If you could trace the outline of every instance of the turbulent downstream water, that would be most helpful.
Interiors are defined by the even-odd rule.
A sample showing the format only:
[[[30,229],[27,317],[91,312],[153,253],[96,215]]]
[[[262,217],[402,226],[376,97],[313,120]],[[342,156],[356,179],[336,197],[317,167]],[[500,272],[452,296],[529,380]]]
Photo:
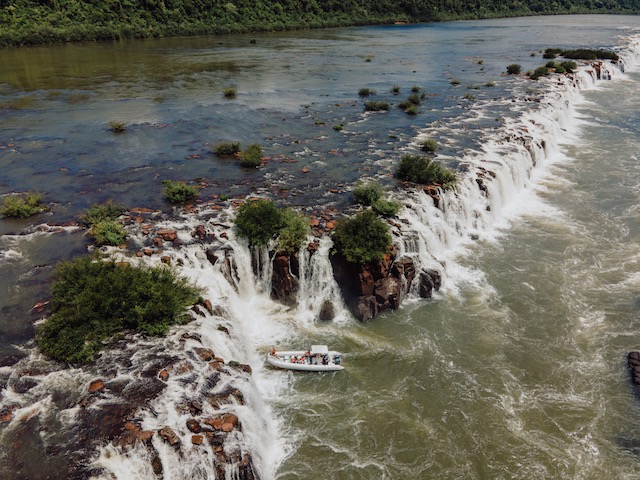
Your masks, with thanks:
[[[32,344],[35,301],[45,298],[52,264],[85,252],[89,242],[79,232],[43,233],[34,227],[43,222],[69,222],[91,203],[112,199],[128,205],[163,209],[156,221],[176,229],[187,244],[192,230],[211,214],[175,214],[161,199],[162,179],[202,179],[202,198],[222,193],[238,197],[257,192],[312,212],[325,207],[348,208],[351,185],[360,178],[376,178],[395,190],[390,174],[404,152],[415,152],[418,139],[432,137],[442,145],[437,158],[464,173],[455,193],[445,194],[440,211],[424,193],[394,190],[403,204],[397,247],[424,267],[443,271],[443,288],[432,301],[409,298],[399,310],[361,325],[345,312],[328,264],[329,239],[324,238],[315,254],[304,253],[298,308],[288,309],[268,299],[268,276],[253,278],[249,250],[232,236],[226,241],[218,235],[232,219],[226,209],[213,227],[218,247],[229,250],[239,273],[232,283],[206,260],[200,243],[166,251],[226,314],[206,316],[161,341],[143,339],[105,354],[101,364],[115,363],[116,379],[128,379],[144,367],[146,351],[177,350],[182,333],[197,333],[218,355],[252,365],[252,379],[228,377],[243,391],[247,404],[233,406],[244,428],[237,447],[252,453],[258,476],[266,480],[314,477],[338,479],[465,478],[579,479],[636,478],[640,475],[640,407],[625,370],[626,352],[639,348],[640,228],[640,139],[640,18],[581,16],[357,28],[252,36],[160,40],[0,51],[0,192],[44,190],[53,212],[28,221],[0,221],[0,407],[13,406],[13,419],[0,425],[0,478],[68,478],[68,434],[84,417],[68,398],[79,398],[96,371],[58,370],[39,357]],[[626,69],[604,66],[609,80],[597,81],[588,67],[571,78],[556,76],[536,82],[502,74],[509,63],[520,63],[525,71],[544,64],[540,51],[550,47],[617,48]],[[345,372],[307,376],[265,368],[261,359],[270,346],[301,347],[322,342],[344,353]],[[124,452],[107,444],[91,454],[95,478],[154,478],[144,447]],[[186,417],[172,406],[201,387],[204,379],[195,375],[192,383],[172,381],[158,399],[137,414],[146,429],[183,425]],[[153,438],[167,478],[215,478],[210,450],[193,448],[177,453]],[[271,161],[250,173],[209,154],[211,145],[222,140],[262,143]],[[376,98],[398,104],[416,84],[429,95],[414,118],[393,107],[388,113],[364,114],[358,88],[376,88]],[[335,302],[338,317],[328,324],[315,321],[325,299]],[[106,131],[111,120],[127,121],[129,131],[119,136]],[[237,85],[238,99],[223,100],[222,89]],[[235,479],[239,472],[230,466],[224,476]],[[389,93],[393,84],[402,87],[398,98]],[[216,329],[222,325],[231,331],[230,340]],[[133,230],[133,243],[143,241],[140,231]],[[480,190],[475,178],[482,178],[487,192]]]

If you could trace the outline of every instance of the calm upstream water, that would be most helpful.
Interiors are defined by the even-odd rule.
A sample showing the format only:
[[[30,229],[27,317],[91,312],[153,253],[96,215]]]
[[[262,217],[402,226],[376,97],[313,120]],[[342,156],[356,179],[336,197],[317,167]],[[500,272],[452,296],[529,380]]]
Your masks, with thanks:
[[[237,359],[253,366],[255,400],[243,413],[249,439],[260,475],[267,480],[315,477],[338,479],[466,478],[489,479],[562,479],[637,478],[640,474],[640,399],[635,397],[624,365],[627,351],[640,348],[640,162],[640,69],[614,70],[613,80],[587,84],[580,94],[545,96],[550,92],[567,92],[571,86],[502,75],[507,64],[520,63],[525,71],[546,63],[540,52],[549,47],[632,48],[627,40],[640,33],[640,17],[565,16],[402,26],[368,27],[246,36],[212,37],[61,46],[0,51],[0,194],[33,189],[44,192],[53,212],[25,221],[0,220],[0,365],[10,365],[31,351],[35,319],[29,308],[45,297],[53,263],[85,252],[89,243],[79,232],[44,234],[35,228],[39,223],[72,221],[91,203],[112,199],[129,206],[160,208],[174,225],[189,225],[192,219],[174,216],[162,197],[162,179],[197,180],[203,184],[201,196],[265,194],[310,211],[329,206],[345,209],[350,203],[350,186],[360,178],[376,178],[395,190],[391,173],[402,154],[415,151],[420,135],[438,139],[440,160],[462,170],[475,168],[472,158],[484,154],[486,168],[517,179],[489,188],[492,208],[488,213],[472,179],[459,185],[459,196],[445,201],[448,221],[440,223],[434,207],[421,207],[420,198],[396,192],[409,208],[400,216],[416,237],[437,236],[439,241],[404,240],[404,250],[438,266],[444,273],[444,287],[433,301],[410,299],[398,310],[361,325],[342,311],[340,296],[332,296],[340,315],[333,323],[319,324],[308,312],[317,306],[286,310],[272,303],[251,278],[238,294],[223,291],[217,279],[185,261],[184,273],[222,297],[213,300],[228,307],[244,348],[233,351]],[[344,353],[345,371],[334,374],[304,375],[266,369],[261,357],[270,346],[303,347],[322,342]],[[50,458],[27,468],[20,454],[1,454],[1,478],[60,478],[49,467],[64,465],[62,453],[33,444],[25,446]],[[246,171],[209,153],[213,144],[226,140],[263,144],[270,160],[257,171]],[[62,412],[55,399],[45,402],[48,382],[21,397],[7,384],[16,366],[0,366],[0,402],[41,402],[40,408]],[[95,461],[118,478],[154,478],[130,456],[105,458],[104,451]],[[544,141],[536,166],[520,165],[523,148],[511,143],[514,130]],[[313,267],[324,274],[305,279],[309,304],[332,292],[326,264]],[[415,84],[427,94],[418,115],[410,117],[396,107]],[[388,113],[364,114],[360,87],[376,89],[375,99],[392,103]],[[194,473],[195,459],[186,455],[168,478],[212,478],[213,473]],[[2,448],[15,448],[14,424],[0,427]],[[511,127],[544,104],[555,114],[525,119],[526,127]],[[126,134],[108,132],[109,121],[127,121]],[[223,88],[237,86],[237,100],[224,100]],[[249,254],[235,242],[240,265]],[[398,97],[389,93],[394,84],[402,88]]]

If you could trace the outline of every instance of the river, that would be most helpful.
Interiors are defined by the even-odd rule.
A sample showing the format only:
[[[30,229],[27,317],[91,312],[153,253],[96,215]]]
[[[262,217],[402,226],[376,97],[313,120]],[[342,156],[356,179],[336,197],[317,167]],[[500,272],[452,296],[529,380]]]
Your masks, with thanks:
[[[184,259],[183,272],[205,286],[210,297],[227,308],[239,347],[212,338],[215,348],[251,365],[254,371],[241,417],[259,474],[265,479],[295,479],[310,475],[335,479],[463,478],[548,479],[636,478],[640,473],[640,410],[625,369],[626,352],[638,348],[640,193],[638,154],[640,113],[637,43],[628,43],[640,29],[638,17],[562,16],[401,26],[365,27],[302,32],[43,47],[1,51],[0,103],[0,193],[33,189],[45,192],[53,213],[24,221],[0,220],[0,353],[7,359],[31,353],[34,315],[27,313],[35,301],[45,297],[52,264],[84,252],[89,242],[78,233],[38,233],[35,224],[72,221],[89,204],[106,199],[163,210],[167,224],[188,229],[199,223],[196,218],[175,215],[161,197],[162,179],[204,179],[201,196],[266,194],[310,211],[332,206],[342,211],[350,205],[350,186],[360,178],[378,178],[403,201],[401,250],[443,273],[443,288],[431,301],[409,298],[400,309],[361,325],[345,312],[328,273],[327,242],[309,262],[299,307],[288,310],[272,303],[251,274],[248,251],[232,238],[242,281],[228,288],[220,276],[210,272],[194,246],[172,254]],[[481,167],[498,174],[484,196],[471,176],[445,197],[442,215],[425,195],[402,193],[389,175],[402,153],[416,151],[417,140],[428,136],[440,142],[439,160],[474,173]],[[597,81],[585,74],[578,84],[503,75],[507,64],[520,63],[525,71],[546,63],[540,52],[549,47],[619,48],[629,64],[624,74],[612,66],[612,81]],[[262,355],[273,345],[299,347],[322,342],[344,353],[345,372],[306,376],[263,367]],[[210,154],[211,145],[224,140],[263,144],[271,161],[256,171],[245,171]],[[46,396],[53,378],[37,378],[42,385],[19,396],[11,386],[13,372],[30,360],[24,357],[18,364],[3,359],[1,402],[38,402],[49,411],[65,410]],[[416,117],[395,108],[381,114],[364,114],[358,88],[375,88],[375,98],[398,103],[415,84],[428,94]],[[94,462],[120,478],[150,478],[134,456],[103,450]],[[12,454],[0,469],[3,478],[48,478],[47,465],[65,463],[52,452],[50,461],[28,469]],[[165,453],[165,478],[215,478],[193,466],[199,457],[186,455],[169,468],[170,453]],[[336,305],[338,318],[327,324],[315,321],[318,306],[328,295]],[[0,427],[0,439],[8,448],[15,440],[16,422]],[[106,128],[111,120],[127,121],[127,132],[116,136]],[[237,100],[223,99],[223,88],[237,86]],[[150,429],[156,426],[151,416],[142,414]],[[43,430],[64,427],[43,421]],[[401,86],[401,96],[390,94],[393,85]],[[527,150],[518,136],[530,138]]]

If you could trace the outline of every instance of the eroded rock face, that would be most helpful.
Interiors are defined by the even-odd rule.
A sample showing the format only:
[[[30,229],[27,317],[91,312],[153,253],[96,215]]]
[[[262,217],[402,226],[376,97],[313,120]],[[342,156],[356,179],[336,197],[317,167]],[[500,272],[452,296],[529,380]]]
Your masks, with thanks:
[[[385,255],[380,261],[363,264],[355,264],[347,262],[343,255],[336,254],[331,257],[331,261],[336,281],[340,287],[347,306],[355,317],[364,322],[374,317],[383,311],[397,309],[408,292],[416,275],[416,269],[412,259],[405,257],[398,257],[393,253]],[[438,273],[434,272],[438,279],[431,282],[431,290],[440,288],[440,277]]]
[[[272,299],[276,300],[286,305],[292,306],[296,305],[299,282],[294,274],[297,269],[297,258],[295,255],[277,254],[273,263],[272,286],[271,295]]]

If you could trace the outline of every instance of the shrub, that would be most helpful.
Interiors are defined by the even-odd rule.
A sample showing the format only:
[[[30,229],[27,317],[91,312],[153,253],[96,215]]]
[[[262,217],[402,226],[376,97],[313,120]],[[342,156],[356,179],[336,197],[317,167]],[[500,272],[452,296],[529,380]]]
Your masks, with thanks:
[[[241,151],[239,142],[222,142],[215,145],[213,149],[214,154],[221,156],[232,156]]]
[[[567,73],[573,73],[577,68],[578,67],[576,61],[567,60],[562,62],[561,61],[561,66],[564,68]]]
[[[166,267],[152,267],[120,266],[114,262],[94,261],[89,257],[83,257],[72,261],[58,264],[54,271],[51,303],[52,315],[37,328],[36,339],[43,353],[57,360],[74,364],[88,363],[93,360],[96,353],[103,348],[103,343],[121,331],[132,330],[152,335],[165,334],[170,325],[187,321],[186,308],[198,300],[199,291],[185,279],[176,276]]]
[[[495,82],[491,81],[490,81],[483,84],[487,87],[493,87],[495,86]]]
[[[333,236],[336,249],[351,263],[366,263],[380,259],[388,252],[388,248],[391,243],[391,238],[389,225],[379,219],[373,211],[365,210],[351,217],[340,220],[337,224]]]
[[[92,205],[82,216],[82,220],[86,225],[91,226],[106,220],[115,220],[126,211],[125,207],[121,205],[115,204],[109,201],[105,203]]]
[[[556,63],[554,61],[550,61],[545,64],[545,68],[552,69],[556,67]]]
[[[436,140],[431,138],[425,140],[421,142],[421,150],[427,152],[431,153],[435,152],[438,148],[438,144]]]
[[[37,192],[31,192],[24,194],[13,194],[5,197],[0,208],[0,215],[5,217],[26,218],[47,210],[47,207],[42,204],[42,194]]]
[[[384,192],[382,187],[376,182],[369,182],[367,183],[361,183],[355,186],[352,192],[355,202],[362,205],[369,206],[373,204],[376,201],[382,198]]]
[[[126,122],[118,121],[111,121],[109,124],[109,128],[112,132],[117,133],[122,133],[126,131]]]
[[[461,82],[457,79],[454,78],[450,80],[450,84],[454,86],[461,84],[459,83]]]
[[[559,64],[554,67],[555,69],[555,73],[561,74],[566,72],[565,68]]]
[[[399,102],[398,107],[404,110],[412,106],[411,102],[407,101],[403,101]]]
[[[381,101],[367,101],[364,103],[364,107],[365,111],[385,111],[389,110],[389,105],[387,102]]]
[[[236,217],[235,226],[235,230],[237,235],[248,240],[250,246],[257,246],[266,245],[270,240],[274,239],[285,226],[285,220],[282,212],[272,201],[264,199],[260,199],[246,202],[239,207]]]
[[[411,105],[405,109],[405,112],[409,115],[411,116],[416,115],[419,113],[416,105]]]
[[[338,131],[342,131],[343,129],[343,125],[341,124],[337,124],[332,127],[334,129],[332,130]]]
[[[417,85],[413,85],[411,88],[411,92],[414,93],[419,93],[420,89],[421,88]]]
[[[196,186],[188,186],[183,182],[179,181],[163,180],[164,189],[163,192],[166,199],[173,203],[183,203],[197,197],[199,192]]]
[[[362,88],[360,88],[358,94],[363,97],[373,95],[377,94],[376,93],[376,91],[372,89],[364,87]]]
[[[516,75],[521,73],[521,66],[518,64],[511,64],[506,67],[506,69],[507,73],[511,75]]]
[[[457,179],[455,172],[427,157],[411,155],[405,155],[401,160],[396,173],[397,178],[423,184],[440,184],[444,188],[448,188],[454,185]]]
[[[529,74],[529,75],[531,79],[536,80],[542,76],[546,76],[548,74],[548,70],[546,66],[541,66],[533,70],[535,71]]]
[[[310,229],[309,222],[305,215],[290,208],[285,208],[282,212],[284,225],[279,232],[277,242],[277,248],[279,252],[291,254],[299,250],[301,246],[306,239]]]
[[[396,85],[394,85],[391,89],[391,93],[395,95],[399,94],[400,92],[400,86]]]
[[[571,59],[580,59],[587,60],[606,59],[616,61],[620,58],[615,52],[607,50],[597,49],[599,50],[589,49],[576,49],[574,50],[566,50],[562,51],[561,55],[566,58]]]
[[[230,86],[232,87],[228,87],[224,88],[223,93],[224,97],[229,99],[236,98],[237,94],[237,90],[236,87]]]
[[[393,200],[389,200],[380,198],[373,202],[371,205],[374,211],[380,215],[387,217],[391,217],[396,216],[400,209],[402,205],[398,202]]]
[[[241,166],[249,168],[255,168],[261,165],[262,161],[263,151],[262,147],[258,144],[250,144],[245,150],[242,155],[240,163]]]
[[[122,245],[126,239],[127,235],[122,225],[114,220],[102,220],[92,225],[92,227],[89,231],[88,234],[93,237],[98,246],[106,245],[117,246]]]
[[[420,105],[422,99],[421,98],[417,93],[413,93],[408,96],[407,101],[411,104],[416,105]]]

